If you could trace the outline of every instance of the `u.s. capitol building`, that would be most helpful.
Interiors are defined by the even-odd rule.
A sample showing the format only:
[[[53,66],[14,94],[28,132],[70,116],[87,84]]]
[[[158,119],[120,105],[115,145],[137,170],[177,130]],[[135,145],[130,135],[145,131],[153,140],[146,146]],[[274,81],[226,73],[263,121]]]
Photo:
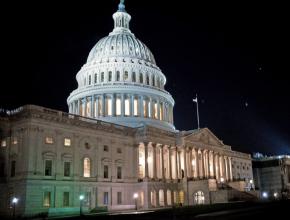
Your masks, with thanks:
[[[71,93],[67,100],[69,113],[31,105],[22,106],[18,110],[3,113],[0,117],[0,212],[7,215],[11,214],[12,198],[19,198],[15,211],[17,215],[32,215],[40,213],[48,213],[52,215],[77,212],[81,205],[84,212],[106,208],[110,210],[136,209],[147,209],[180,205],[204,204],[228,201],[248,195],[247,189],[253,188],[251,159],[250,155],[234,151],[220,140],[207,128],[188,131],[179,131],[175,129],[173,122],[174,99],[164,88],[166,77],[158,67],[153,55],[146,45],[136,38],[129,28],[130,16],[126,11],[122,0],[117,12],[113,14],[114,28],[110,35],[98,41],[90,52],[86,63],[77,74],[78,88]]]

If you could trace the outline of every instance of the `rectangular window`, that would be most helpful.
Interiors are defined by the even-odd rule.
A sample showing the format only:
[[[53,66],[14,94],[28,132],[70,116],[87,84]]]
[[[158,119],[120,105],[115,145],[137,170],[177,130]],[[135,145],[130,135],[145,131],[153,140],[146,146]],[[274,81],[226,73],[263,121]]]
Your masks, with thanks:
[[[117,192],[117,203],[118,205],[122,204],[122,193],[121,192]]]
[[[46,137],[45,139],[45,143],[48,144],[53,144],[53,138],[51,137]]]
[[[121,100],[122,99],[118,98],[116,100],[116,114],[117,116],[121,115]]]
[[[122,179],[122,167],[118,166],[117,169],[117,179]]]
[[[160,110],[160,120],[163,120],[163,105],[161,103],[160,107],[159,112]]]
[[[43,206],[46,207],[50,207],[51,205],[51,192],[44,192],[43,202]]]
[[[71,163],[69,162],[64,162],[64,175],[65,177],[69,177],[70,175],[70,169]]]
[[[106,152],[110,151],[109,150],[107,145],[104,145],[103,151],[104,150]]]
[[[157,119],[158,118],[158,114],[157,103],[154,103],[154,118]]]
[[[1,143],[1,147],[6,147],[7,145],[6,140],[2,140]]]
[[[134,100],[134,116],[138,116],[138,100],[136,97]]]
[[[63,192],[63,207],[68,207],[69,205],[69,192]]]
[[[64,146],[71,146],[71,139],[69,138],[64,138]]]
[[[104,192],[103,203],[104,205],[108,205],[108,201],[109,195],[108,197],[108,192]]]
[[[149,100],[148,103],[148,117],[152,118],[150,117],[152,117],[151,112],[151,106],[152,104]]]
[[[12,161],[11,164],[11,177],[14,177],[15,176],[16,166],[16,161]]]
[[[104,165],[104,178],[108,178],[108,166],[106,165]]]
[[[52,160],[45,160],[45,176],[52,176]]]
[[[111,98],[107,98],[107,106],[106,106],[107,108],[107,112],[108,116],[112,116],[112,99]]]
[[[125,101],[125,115],[128,116],[130,115],[130,102],[128,98],[126,98]]]
[[[144,117],[147,117],[147,110],[146,105],[147,107],[146,102],[146,100],[143,100],[143,111]]]
[[[121,148],[117,148],[117,153],[122,153],[122,149]]]

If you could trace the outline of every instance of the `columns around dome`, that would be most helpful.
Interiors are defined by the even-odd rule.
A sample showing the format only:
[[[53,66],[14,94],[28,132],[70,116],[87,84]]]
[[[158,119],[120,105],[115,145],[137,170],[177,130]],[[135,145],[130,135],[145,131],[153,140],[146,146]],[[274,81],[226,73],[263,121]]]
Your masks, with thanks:
[[[167,122],[173,125],[173,105],[160,97],[143,95],[138,94],[116,93],[109,94],[99,94],[87,96],[83,98],[80,98],[69,103],[69,113],[91,118],[100,119],[116,117],[135,117],[144,118],[162,121]]]

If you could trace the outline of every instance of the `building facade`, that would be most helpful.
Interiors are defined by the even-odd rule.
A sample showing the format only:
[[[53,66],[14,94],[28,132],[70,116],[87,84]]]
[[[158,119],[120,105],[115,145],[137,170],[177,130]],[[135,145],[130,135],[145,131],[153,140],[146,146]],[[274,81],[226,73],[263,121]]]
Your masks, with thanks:
[[[207,128],[188,131],[177,131],[173,124],[173,111],[174,101],[170,94],[163,89],[167,79],[158,67],[152,54],[146,46],[133,35],[129,29],[130,16],[126,11],[122,0],[117,11],[113,16],[116,25],[112,33],[99,41],[90,53],[87,62],[77,74],[78,88],[72,92],[68,98],[69,113],[27,104],[14,111],[4,112],[0,118],[1,161],[0,180],[0,213],[8,215],[11,211],[11,199],[15,197],[19,198],[16,213],[25,216],[46,213],[50,215],[59,215],[65,213],[78,213],[81,205],[84,212],[93,211],[104,208],[109,210],[140,209],[147,209],[177,205],[185,205],[204,204],[229,201],[238,194],[248,190],[253,182],[251,155],[234,151],[220,140]],[[84,199],[80,201],[80,194]]]
[[[279,199],[290,198],[290,156],[286,155],[277,156],[265,157],[264,156],[253,159],[253,168],[254,180],[256,185],[259,189],[260,193],[260,197],[264,199]]]

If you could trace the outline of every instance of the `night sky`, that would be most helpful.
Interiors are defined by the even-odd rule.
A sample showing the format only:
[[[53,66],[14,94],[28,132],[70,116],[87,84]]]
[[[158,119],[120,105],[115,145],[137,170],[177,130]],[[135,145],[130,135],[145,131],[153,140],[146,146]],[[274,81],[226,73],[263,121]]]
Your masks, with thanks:
[[[228,5],[213,4],[205,1],[201,5],[192,0],[192,5],[187,1],[129,0],[125,2],[127,11],[132,17],[130,28],[135,35],[151,49],[158,65],[167,78],[166,90],[170,92],[175,100],[174,117],[176,129],[187,130],[197,128],[196,109],[192,100],[198,92],[201,127],[207,127],[219,138],[236,150],[250,153],[258,151],[269,155],[290,153],[290,129],[289,78],[289,27],[289,16],[284,5],[262,3],[256,5],[239,3]],[[2,8],[7,14],[1,13],[1,45],[2,61],[0,96],[0,104],[2,108],[12,109],[25,104],[35,104],[68,112],[66,101],[67,97],[77,86],[75,76],[86,60],[90,50],[99,39],[109,34],[113,28],[112,14],[117,10],[118,0],[97,0],[93,1],[66,2],[67,4],[39,1],[33,4],[26,1],[20,4],[15,2]]]

